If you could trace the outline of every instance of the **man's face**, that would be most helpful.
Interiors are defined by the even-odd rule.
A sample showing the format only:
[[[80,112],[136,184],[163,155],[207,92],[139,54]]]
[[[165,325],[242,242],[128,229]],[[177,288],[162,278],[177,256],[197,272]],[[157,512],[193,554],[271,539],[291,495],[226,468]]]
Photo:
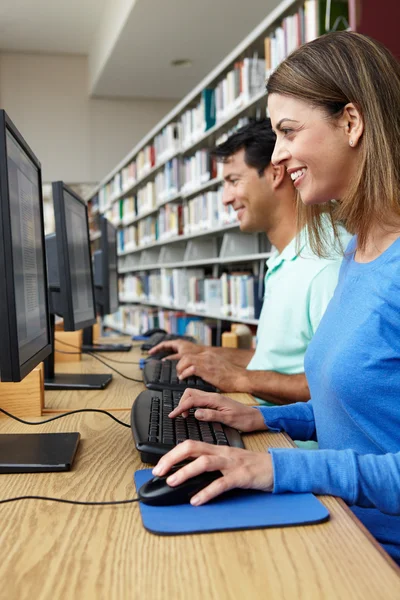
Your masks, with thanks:
[[[231,205],[237,214],[241,231],[252,233],[266,231],[271,223],[271,212],[274,212],[273,204],[276,204],[271,183],[271,164],[262,176],[259,175],[257,169],[248,166],[245,162],[245,150],[242,149],[230,157],[223,165],[224,188],[223,199],[224,205]]]

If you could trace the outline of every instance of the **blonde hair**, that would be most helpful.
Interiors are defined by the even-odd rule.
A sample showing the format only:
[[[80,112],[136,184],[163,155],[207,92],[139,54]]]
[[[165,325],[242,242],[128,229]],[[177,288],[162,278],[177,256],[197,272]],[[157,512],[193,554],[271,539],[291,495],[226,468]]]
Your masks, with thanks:
[[[335,222],[342,221],[350,233],[357,234],[358,248],[364,249],[372,220],[383,225],[392,225],[394,215],[400,216],[400,64],[383,45],[366,36],[352,32],[336,32],[327,34],[299,48],[278,66],[267,82],[267,94],[275,93],[300,99],[324,110],[333,123],[342,115],[345,105],[352,102],[360,112],[364,122],[364,131],[359,143],[360,160],[358,169],[344,198],[340,198],[340,204],[316,205],[306,206],[298,202],[299,227],[308,226],[311,246],[318,255],[326,256],[326,244],[322,215],[329,213],[336,234]]]

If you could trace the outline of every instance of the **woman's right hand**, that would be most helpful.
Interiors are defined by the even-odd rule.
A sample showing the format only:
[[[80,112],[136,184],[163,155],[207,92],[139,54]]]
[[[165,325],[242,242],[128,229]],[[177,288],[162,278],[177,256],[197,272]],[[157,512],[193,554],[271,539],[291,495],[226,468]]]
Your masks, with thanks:
[[[187,418],[189,409],[196,408],[194,415],[199,421],[216,421],[232,427],[244,432],[249,432],[263,430],[267,429],[262,415],[260,411],[253,407],[242,404],[225,396],[215,393],[209,393],[194,389],[187,388],[182,396],[178,406],[169,414],[170,419],[181,415]]]

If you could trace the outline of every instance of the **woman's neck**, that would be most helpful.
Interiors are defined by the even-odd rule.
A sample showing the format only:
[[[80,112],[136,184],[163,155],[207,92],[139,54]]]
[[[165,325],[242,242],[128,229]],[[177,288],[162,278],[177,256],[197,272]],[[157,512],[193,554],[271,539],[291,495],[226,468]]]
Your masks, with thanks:
[[[357,249],[355,256],[355,261],[361,263],[367,263],[372,261],[379,257],[396,239],[400,237],[400,221],[396,226],[384,226],[376,224],[371,227],[367,237],[365,248],[362,251]]]

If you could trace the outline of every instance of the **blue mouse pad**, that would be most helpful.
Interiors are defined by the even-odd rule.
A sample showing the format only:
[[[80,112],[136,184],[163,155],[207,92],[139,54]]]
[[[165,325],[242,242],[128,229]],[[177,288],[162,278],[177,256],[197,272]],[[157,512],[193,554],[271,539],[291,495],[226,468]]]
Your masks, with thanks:
[[[301,494],[269,494],[264,492],[252,490],[236,490],[199,507],[194,507],[189,504],[184,504],[172,506],[150,506],[139,502],[143,525],[150,532],[163,535],[212,532],[220,531],[313,524],[325,521],[329,518],[329,512],[323,504],[311,493]],[[135,471],[134,476],[137,491],[147,481],[153,477],[150,469]]]

